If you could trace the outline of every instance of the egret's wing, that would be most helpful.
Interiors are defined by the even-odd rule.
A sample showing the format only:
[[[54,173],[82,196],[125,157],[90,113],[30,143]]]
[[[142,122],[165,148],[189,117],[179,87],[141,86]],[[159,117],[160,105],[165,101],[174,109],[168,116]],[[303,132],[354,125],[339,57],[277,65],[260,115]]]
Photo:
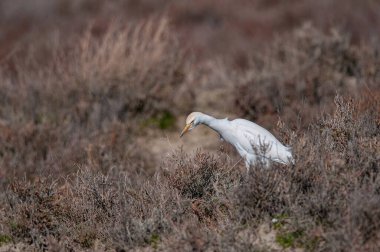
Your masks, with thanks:
[[[256,144],[259,146],[260,142],[268,144],[278,144],[282,145],[280,141],[275,138],[269,131],[262,127],[250,121],[243,119],[236,119],[231,122],[237,131],[241,134],[245,135],[247,137]]]
[[[239,139],[240,144],[246,151],[250,153],[254,153],[258,155],[262,154],[264,158],[265,157],[277,162],[285,163],[290,155],[291,158],[290,149],[277,140],[271,133],[262,127],[254,123],[247,120],[241,119],[237,119],[232,121],[233,126],[236,133]],[[253,147],[257,148],[259,149],[254,150]]]

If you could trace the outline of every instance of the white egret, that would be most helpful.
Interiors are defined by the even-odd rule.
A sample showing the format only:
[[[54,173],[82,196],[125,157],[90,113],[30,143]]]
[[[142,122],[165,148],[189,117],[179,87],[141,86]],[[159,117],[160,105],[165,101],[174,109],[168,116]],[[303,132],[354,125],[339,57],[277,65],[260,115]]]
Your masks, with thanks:
[[[203,124],[209,127],[218,133],[221,139],[233,145],[244,160],[248,171],[250,166],[258,162],[261,162],[268,167],[270,161],[286,164],[294,163],[290,147],[285,146],[266,129],[250,121],[243,119],[236,119],[231,121],[227,118],[223,119],[218,119],[200,112],[193,112],[187,117],[185,126],[180,135],[180,137],[200,124]]]

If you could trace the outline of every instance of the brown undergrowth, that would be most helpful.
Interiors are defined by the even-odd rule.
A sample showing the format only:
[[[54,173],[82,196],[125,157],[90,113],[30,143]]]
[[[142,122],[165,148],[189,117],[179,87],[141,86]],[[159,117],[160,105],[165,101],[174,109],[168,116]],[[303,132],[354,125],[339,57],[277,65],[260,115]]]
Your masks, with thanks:
[[[327,34],[322,32],[310,24],[306,24],[287,36],[280,36],[263,51],[255,51],[251,54],[247,69],[244,73],[238,73],[234,81],[238,84],[235,93],[235,100],[237,111],[244,116],[260,122],[268,127],[277,122],[279,117],[294,129],[307,127],[312,121],[321,116],[321,111],[332,113],[332,103],[336,94],[368,98],[373,100],[377,98],[369,94],[378,85],[380,76],[379,68],[380,60],[378,48],[367,45],[355,45],[351,43],[350,36],[333,29]]]
[[[234,92],[238,113],[268,124],[281,140],[292,146],[295,164],[287,166],[273,164],[269,170],[256,164],[247,175],[243,162],[239,162],[222,149],[213,154],[200,150],[188,154],[179,149],[158,163],[152,161],[150,146],[136,143],[136,137],[150,137],[158,132],[169,132],[173,128],[176,115],[186,113],[183,105],[187,100],[176,97],[184,89],[192,91],[191,80],[187,79],[189,61],[171,33],[167,19],[140,23],[126,27],[113,24],[99,34],[90,29],[79,35],[49,43],[33,45],[16,54],[1,66],[0,97],[0,186],[0,245],[15,246],[22,244],[30,250],[50,250],[179,251],[243,251],[297,248],[309,251],[375,250],[378,246],[380,226],[379,203],[380,124],[379,120],[378,57],[377,48],[353,46],[347,36],[336,33],[326,34],[307,26],[283,37],[260,53],[254,53],[252,61],[240,74],[223,67],[218,71],[225,71],[222,85],[231,87],[231,81],[236,80]],[[273,235],[272,244],[263,243],[263,226]]]

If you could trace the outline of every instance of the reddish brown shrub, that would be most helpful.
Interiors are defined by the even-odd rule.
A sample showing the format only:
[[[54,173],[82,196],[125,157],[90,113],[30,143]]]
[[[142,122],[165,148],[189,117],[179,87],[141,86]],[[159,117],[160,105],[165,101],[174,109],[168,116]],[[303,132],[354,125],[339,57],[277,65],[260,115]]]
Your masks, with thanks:
[[[325,34],[310,25],[306,25],[289,35],[279,37],[263,51],[255,51],[250,59],[248,69],[243,75],[239,74],[237,82],[239,83],[235,93],[235,100],[238,112],[244,116],[262,123],[269,128],[278,120],[279,115],[285,123],[293,128],[307,127],[309,123],[320,115],[322,111],[331,111],[331,104],[336,94],[360,96],[364,91],[377,85],[380,75],[378,69],[371,67],[379,64],[380,60],[377,48],[362,46],[354,46],[350,41],[350,37],[332,29],[331,34]]]

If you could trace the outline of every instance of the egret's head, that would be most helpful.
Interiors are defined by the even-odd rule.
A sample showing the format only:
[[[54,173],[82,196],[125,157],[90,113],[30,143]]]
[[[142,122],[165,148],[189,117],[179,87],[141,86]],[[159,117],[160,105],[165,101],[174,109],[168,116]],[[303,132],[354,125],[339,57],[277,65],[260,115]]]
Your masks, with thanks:
[[[199,118],[204,114],[200,112],[193,112],[189,114],[186,120],[186,124],[180,135],[181,138],[186,132],[190,131],[200,123],[200,122]]]

